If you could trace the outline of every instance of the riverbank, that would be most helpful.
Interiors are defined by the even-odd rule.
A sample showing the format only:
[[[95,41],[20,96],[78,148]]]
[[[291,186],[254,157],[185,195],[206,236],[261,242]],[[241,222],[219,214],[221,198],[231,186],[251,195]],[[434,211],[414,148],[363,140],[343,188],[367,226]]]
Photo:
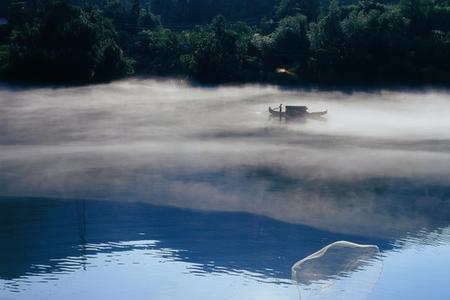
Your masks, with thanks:
[[[0,27],[0,70],[4,79],[25,82],[88,84],[135,76],[180,76],[205,84],[242,83],[257,82],[287,85],[359,85],[363,86],[404,85],[450,85],[450,23],[442,21],[450,19],[450,10],[441,4],[425,8],[408,6],[408,0],[398,4],[354,5],[341,5],[333,0],[323,14],[308,17],[298,13],[262,20],[260,25],[250,25],[243,22],[230,22],[221,16],[214,18],[209,24],[178,31],[166,28],[163,22],[148,9],[131,8],[123,11],[118,15],[110,15],[107,7],[82,7],[59,1],[52,1],[37,7],[24,7],[25,14]]]

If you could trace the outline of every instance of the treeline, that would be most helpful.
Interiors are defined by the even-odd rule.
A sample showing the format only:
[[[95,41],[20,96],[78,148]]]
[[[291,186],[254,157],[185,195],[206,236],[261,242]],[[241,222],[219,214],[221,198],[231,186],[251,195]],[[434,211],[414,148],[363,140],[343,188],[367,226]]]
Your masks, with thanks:
[[[0,26],[0,73],[3,79],[26,81],[61,82],[89,82],[106,81],[128,75],[187,76],[195,80],[213,83],[259,81],[286,83],[367,84],[450,84],[450,3],[446,0],[402,0],[398,3],[368,1],[340,4],[335,0],[324,3],[317,0],[235,1],[179,0],[175,1],[157,0],[143,4],[137,0],[60,1],[50,0],[31,0],[23,2],[14,0],[9,3],[8,24]],[[201,24],[219,13],[225,14],[230,21],[220,15],[206,24]]]
[[[311,4],[318,6],[319,0],[296,1],[288,0],[140,0],[141,7],[149,7],[155,15],[159,15],[166,26],[177,27],[182,27],[209,23],[216,15],[223,15],[228,19],[234,21],[240,20],[245,21],[249,24],[257,24],[262,17],[270,15],[273,11],[275,7],[283,9],[289,6],[293,6],[292,3],[296,2],[295,6],[305,3]],[[123,10],[129,9],[134,2],[131,0],[116,0],[112,1],[96,0],[67,0],[72,4],[79,6],[95,5],[99,7],[103,7],[107,5],[110,9]],[[0,2],[0,16],[6,15],[8,10],[8,6],[16,0],[4,0]],[[20,0],[32,5],[37,0]]]

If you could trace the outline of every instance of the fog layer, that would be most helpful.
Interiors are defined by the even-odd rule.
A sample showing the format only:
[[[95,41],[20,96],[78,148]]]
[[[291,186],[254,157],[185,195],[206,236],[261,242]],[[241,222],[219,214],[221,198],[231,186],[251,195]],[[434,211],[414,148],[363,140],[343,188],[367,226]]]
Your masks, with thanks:
[[[448,92],[440,91],[378,91],[347,93],[338,92],[281,90],[275,87],[254,85],[241,87],[202,88],[189,86],[182,81],[128,80],[109,84],[85,87],[52,89],[48,88],[19,89],[3,86],[0,91],[0,195],[138,201],[213,211],[242,211],[338,232],[390,236],[425,229],[433,230],[447,225],[450,218],[450,103]],[[288,105],[307,105],[310,111],[329,110],[325,121],[286,122],[270,118],[266,110],[281,103]]]

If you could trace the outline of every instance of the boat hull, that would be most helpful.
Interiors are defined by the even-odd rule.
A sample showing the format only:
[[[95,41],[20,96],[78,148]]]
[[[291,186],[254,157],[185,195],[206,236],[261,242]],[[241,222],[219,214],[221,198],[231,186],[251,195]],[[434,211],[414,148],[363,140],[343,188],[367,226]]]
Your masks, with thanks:
[[[269,112],[273,117],[284,118],[294,119],[295,118],[319,118],[325,115],[329,111],[309,112],[303,112],[296,114],[286,114],[286,112],[282,112],[274,110],[270,107],[269,108]]]

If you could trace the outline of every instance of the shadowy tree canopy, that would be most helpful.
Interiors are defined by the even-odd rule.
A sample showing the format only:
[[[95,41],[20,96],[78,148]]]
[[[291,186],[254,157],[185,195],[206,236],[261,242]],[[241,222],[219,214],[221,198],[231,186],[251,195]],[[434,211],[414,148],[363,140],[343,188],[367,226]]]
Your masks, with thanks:
[[[9,47],[9,73],[12,78],[25,79],[41,81],[62,81],[67,82],[100,81],[125,75],[130,69],[129,65],[116,41],[116,32],[110,21],[102,16],[98,10],[84,11],[79,8],[63,2],[54,2],[37,11],[35,16],[30,21],[20,24],[12,29]]]
[[[450,84],[450,0],[360,0],[331,1],[281,0],[216,0],[155,0],[151,1],[127,0],[7,0],[7,24],[0,25],[0,75],[4,79],[57,82],[89,82],[110,80],[128,74],[185,76],[199,81],[211,83],[253,81],[267,81],[280,83],[371,84]],[[5,11],[4,4],[0,9],[0,13]]]

